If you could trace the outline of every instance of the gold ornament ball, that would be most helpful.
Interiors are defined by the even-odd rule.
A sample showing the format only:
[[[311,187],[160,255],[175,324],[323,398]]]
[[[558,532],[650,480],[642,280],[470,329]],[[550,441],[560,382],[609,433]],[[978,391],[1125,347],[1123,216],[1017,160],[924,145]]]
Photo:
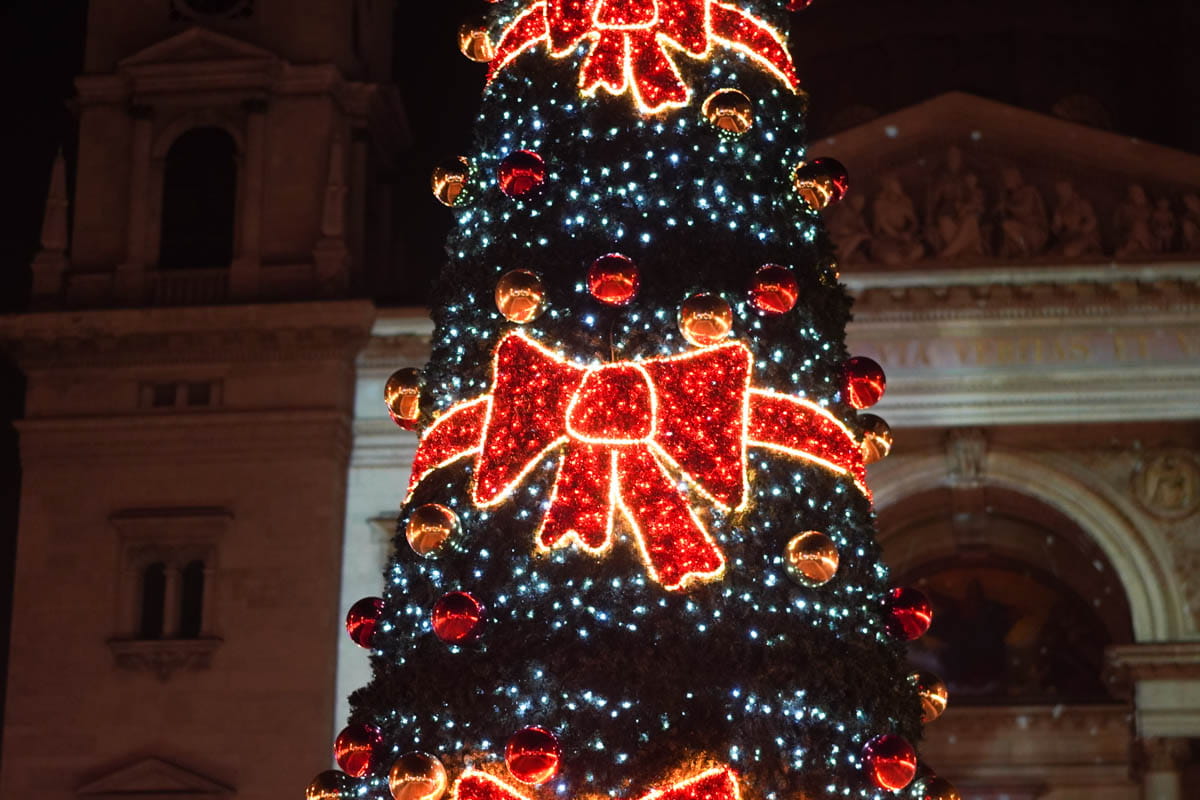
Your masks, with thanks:
[[[439,800],[445,793],[448,786],[447,771],[439,759],[427,753],[413,751],[402,755],[395,761],[389,772],[388,779],[389,787],[394,800]]]
[[[681,304],[678,322],[681,333],[690,344],[701,347],[717,344],[731,332],[733,321],[733,313],[729,303],[717,295],[704,293],[692,295]]]
[[[420,401],[421,379],[420,372],[412,367],[395,371],[389,378],[385,386],[385,402],[390,415],[396,424],[408,430],[415,430],[420,413]]]
[[[327,770],[318,774],[307,787],[305,794],[306,800],[346,800],[351,794],[353,782],[349,775],[339,770]]]
[[[546,291],[541,279],[530,270],[512,270],[502,275],[496,286],[494,296],[498,310],[508,321],[520,324],[528,323],[538,318],[546,309]]]
[[[737,89],[726,88],[715,91],[707,97],[702,106],[702,113],[709,123],[722,132],[737,135],[745,134],[754,124],[753,106],[749,97]]]
[[[948,690],[944,681],[935,674],[928,672],[915,672],[910,675],[910,679],[916,688],[922,707],[922,723],[929,723],[940,717],[947,707],[948,701]]]
[[[848,177],[845,167],[835,159],[825,157],[806,162],[801,162],[792,170],[792,183],[795,191],[812,209],[821,210],[842,199],[848,191]]]
[[[918,796],[922,800],[962,800],[961,796],[954,786],[944,779],[936,776],[921,779]]]
[[[881,460],[889,454],[893,445],[893,435],[890,427],[886,421],[874,414],[863,414],[859,416],[859,421],[864,431],[861,445],[864,462],[870,464]]]
[[[823,585],[833,578],[838,569],[840,558],[836,547],[828,536],[816,531],[806,531],[795,536],[788,543],[785,550],[785,564],[789,576],[799,584],[813,588]]]
[[[462,24],[458,31],[458,42],[460,50],[467,58],[475,62],[486,63],[491,61],[495,55],[495,50],[485,22],[477,21],[473,21]]]
[[[431,176],[431,190],[437,200],[448,207],[455,205],[465,189],[470,174],[469,163],[465,157],[459,156],[435,167]]]
[[[459,530],[459,521],[457,515],[449,508],[440,504],[430,503],[419,506],[410,514],[405,530],[407,542],[415,553],[426,558],[437,553],[451,537],[455,536]]]

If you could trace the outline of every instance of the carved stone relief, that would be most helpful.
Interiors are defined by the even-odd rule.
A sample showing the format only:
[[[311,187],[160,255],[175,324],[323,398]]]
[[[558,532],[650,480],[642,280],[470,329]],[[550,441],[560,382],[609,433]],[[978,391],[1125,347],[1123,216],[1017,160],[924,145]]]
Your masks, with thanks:
[[[1191,516],[1200,508],[1200,467],[1191,454],[1181,450],[1164,450],[1146,454],[1134,468],[1132,479],[1133,495],[1142,507],[1160,518],[1176,520]]]

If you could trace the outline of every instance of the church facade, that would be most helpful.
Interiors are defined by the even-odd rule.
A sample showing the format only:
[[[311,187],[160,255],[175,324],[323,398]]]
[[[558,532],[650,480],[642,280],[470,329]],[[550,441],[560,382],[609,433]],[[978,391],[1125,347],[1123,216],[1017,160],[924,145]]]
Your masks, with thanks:
[[[416,439],[387,419],[381,389],[392,370],[424,363],[432,327],[423,309],[382,308],[363,298],[374,277],[398,268],[382,172],[403,158],[404,111],[389,81],[389,3],[316,3],[328,24],[298,28],[284,0],[186,0],[149,4],[133,26],[126,1],[92,0],[85,72],[78,80],[80,141],[71,230],[62,162],[53,171],[30,313],[0,317],[0,347],[27,375],[26,417],[18,423],[23,477],[0,798],[293,797],[327,763],[349,692],[367,681],[367,657],[341,632],[341,617],[355,600],[378,592]],[[855,307],[849,347],[886,367],[889,392],[875,409],[895,430],[894,452],[870,469],[881,538],[894,576],[935,598],[936,626],[910,657],[950,684],[950,709],[928,727],[922,756],[972,800],[1183,800],[1200,787],[1200,157],[957,92],[849,128],[809,148],[845,162],[856,180],[852,194],[827,219]]]

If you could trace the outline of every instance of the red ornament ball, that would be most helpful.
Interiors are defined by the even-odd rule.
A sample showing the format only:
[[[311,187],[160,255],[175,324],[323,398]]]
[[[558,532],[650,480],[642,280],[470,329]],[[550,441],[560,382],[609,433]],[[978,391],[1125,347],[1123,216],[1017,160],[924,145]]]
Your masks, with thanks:
[[[922,592],[910,587],[895,587],[888,594],[885,622],[885,630],[892,637],[906,641],[915,640],[927,632],[932,622],[933,614],[930,602]]]
[[[637,293],[640,282],[640,273],[635,263],[626,256],[614,252],[595,259],[588,269],[587,282],[589,293],[598,300],[608,305],[619,306],[628,303]]]
[[[435,603],[432,613],[432,624],[434,632],[441,641],[450,644],[458,644],[472,639],[478,634],[482,621],[484,609],[482,604],[468,593],[459,591],[445,594]]]
[[[370,649],[376,628],[382,616],[384,603],[380,597],[368,597],[359,600],[350,607],[346,619],[346,629],[352,640],[361,647]]]
[[[509,197],[523,197],[535,191],[544,183],[546,176],[546,168],[544,160],[535,152],[527,150],[519,150],[508,155],[501,161],[498,171],[498,178],[501,191]]]
[[[753,278],[750,291],[752,302],[760,311],[770,314],[783,314],[793,309],[798,299],[798,282],[791,270],[783,266],[768,263],[758,269]]]
[[[383,740],[382,731],[375,726],[367,724],[350,725],[342,730],[335,740],[334,749],[335,760],[342,770],[353,777],[364,777],[371,769],[374,757]]]
[[[872,359],[862,356],[850,358],[843,366],[843,377],[844,395],[855,409],[864,409],[875,405],[883,395],[886,387],[886,378],[883,368]]]
[[[874,737],[864,745],[862,753],[863,761],[875,785],[884,790],[895,791],[902,789],[912,781],[917,769],[917,758],[915,750],[903,737],[892,734],[885,734]]]
[[[505,760],[509,770],[516,779],[527,784],[538,785],[550,780],[558,771],[561,751],[557,736],[542,727],[531,726],[518,731],[508,740],[505,750]]]

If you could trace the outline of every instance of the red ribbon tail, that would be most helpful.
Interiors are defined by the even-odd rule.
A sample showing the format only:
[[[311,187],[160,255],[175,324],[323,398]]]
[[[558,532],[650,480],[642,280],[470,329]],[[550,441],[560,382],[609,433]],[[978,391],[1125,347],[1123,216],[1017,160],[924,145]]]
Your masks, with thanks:
[[[597,554],[610,546],[614,512],[613,463],[611,449],[606,446],[571,441],[564,447],[558,472],[547,509],[537,536],[540,548],[547,549],[561,546],[576,540],[585,550]]]
[[[617,454],[616,474],[621,506],[633,529],[634,535],[652,576],[669,590],[681,589],[694,580],[711,579],[723,573],[725,562],[722,552],[693,513],[680,489],[646,448],[626,448]]]
[[[785,43],[779,35],[763,21],[736,6],[713,2],[711,6],[711,30],[713,35],[727,45],[744,53],[754,59],[784,82],[794,91],[798,88],[799,82],[792,59]]]
[[[601,86],[614,95],[619,95],[626,90],[625,66],[628,56],[626,49],[627,32],[605,30],[599,32],[596,41],[589,51],[580,69],[580,90],[591,96]]]
[[[496,46],[493,58],[489,63],[487,82],[491,81],[495,74],[523,52],[549,36],[546,18],[546,2],[538,2],[530,5],[506,28]]]
[[[629,54],[634,80],[634,90],[640,104],[652,114],[669,107],[685,106],[691,96],[675,64],[665,50],[662,42],[655,33],[647,31],[636,31],[629,34]]]
[[[406,500],[410,499],[418,484],[431,472],[479,449],[483,426],[490,398],[483,396],[455,406],[440,416],[423,432],[413,460]]]

